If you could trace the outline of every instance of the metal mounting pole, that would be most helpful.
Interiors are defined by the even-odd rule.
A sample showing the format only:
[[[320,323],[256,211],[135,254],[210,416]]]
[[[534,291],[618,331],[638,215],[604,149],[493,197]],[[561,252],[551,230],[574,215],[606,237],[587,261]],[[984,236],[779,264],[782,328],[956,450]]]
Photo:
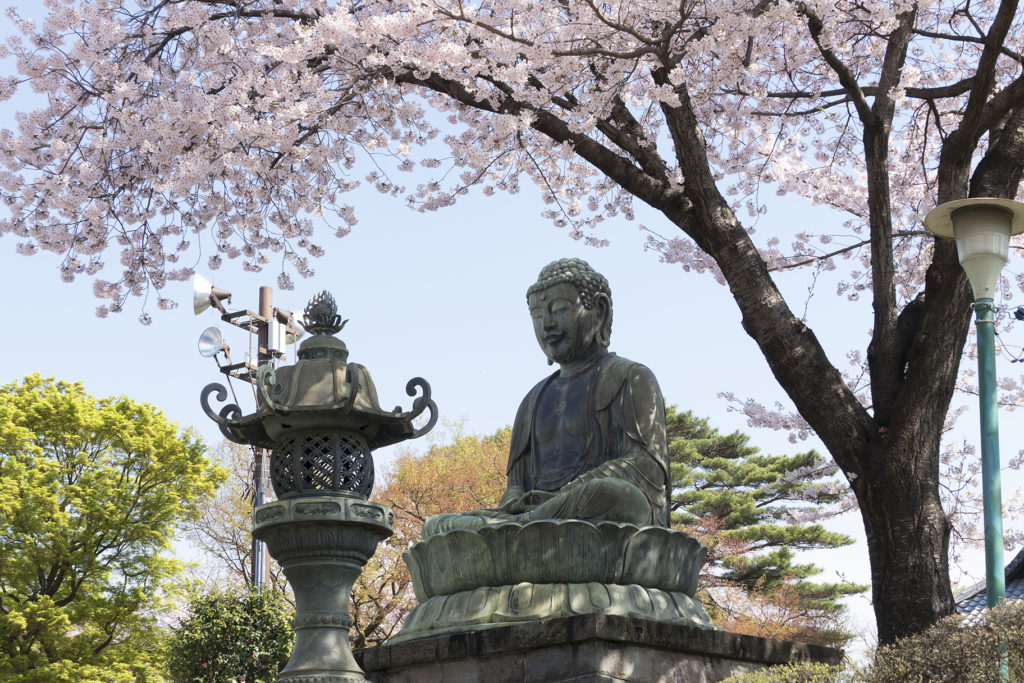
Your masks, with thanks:
[[[257,343],[257,363],[260,367],[272,361],[270,346],[271,322],[273,318],[273,289],[268,286],[261,286],[259,290],[259,317]],[[253,537],[251,549],[251,571],[254,586],[258,588],[264,586],[267,581],[268,566],[266,544]],[[266,468],[266,449],[256,447],[254,451],[255,461],[253,474],[254,508],[263,505],[265,501],[264,483]]]
[[[1001,496],[999,441],[998,430],[994,324],[994,310],[993,299],[983,299],[976,300],[973,307],[976,313],[977,347],[979,370],[979,388],[981,433],[983,501],[985,542],[987,606],[992,608],[1005,600],[1005,578]]]
[[[994,304],[991,298],[978,298],[972,306],[976,313],[976,324],[979,373],[979,397],[980,407],[983,504],[986,568],[986,588],[987,606],[991,608],[1005,602],[1005,580],[998,425],[998,406],[995,363]],[[1009,681],[1008,656],[1003,642],[1003,654],[999,660],[999,681]]]

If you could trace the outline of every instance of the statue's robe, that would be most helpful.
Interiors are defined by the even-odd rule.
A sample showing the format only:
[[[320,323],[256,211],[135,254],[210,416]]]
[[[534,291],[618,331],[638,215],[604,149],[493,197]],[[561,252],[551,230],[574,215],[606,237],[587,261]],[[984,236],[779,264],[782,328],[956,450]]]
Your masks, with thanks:
[[[514,422],[508,468],[508,488],[497,509],[438,515],[427,520],[423,530],[424,538],[458,528],[475,528],[506,521],[526,522],[543,519],[578,519],[668,526],[670,485],[664,401],[654,375],[643,365],[609,353],[578,376],[586,383],[583,417],[586,423],[584,445],[568,465],[551,469],[550,458],[542,458],[543,446],[537,443],[538,406],[542,404],[545,392],[559,377],[558,371],[536,385],[523,400]]]

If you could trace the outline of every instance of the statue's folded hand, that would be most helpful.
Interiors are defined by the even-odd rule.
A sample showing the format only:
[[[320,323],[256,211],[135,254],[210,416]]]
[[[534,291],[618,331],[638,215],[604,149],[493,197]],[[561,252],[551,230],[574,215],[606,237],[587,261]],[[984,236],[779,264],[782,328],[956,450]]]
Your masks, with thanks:
[[[499,511],[508,514],[519,514],[530,511],[542,503],[555,497],[557,494],[553,492],[541,491],[528,491],[505,502],[496,509]]]

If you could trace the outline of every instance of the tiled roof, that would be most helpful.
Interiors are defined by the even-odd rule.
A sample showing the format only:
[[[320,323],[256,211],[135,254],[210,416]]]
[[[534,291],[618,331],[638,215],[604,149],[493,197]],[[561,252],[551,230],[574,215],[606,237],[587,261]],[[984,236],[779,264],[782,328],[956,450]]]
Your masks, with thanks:
[[[954,595],[957,613],[968,615],[964,624],[971,625],[980,623],[984,610],[987,606],[987,601],[985,581],[981,581]],[[1024,549],[1022,549],[1006,567],[1005,574],[1006,600],[1024,600]]]

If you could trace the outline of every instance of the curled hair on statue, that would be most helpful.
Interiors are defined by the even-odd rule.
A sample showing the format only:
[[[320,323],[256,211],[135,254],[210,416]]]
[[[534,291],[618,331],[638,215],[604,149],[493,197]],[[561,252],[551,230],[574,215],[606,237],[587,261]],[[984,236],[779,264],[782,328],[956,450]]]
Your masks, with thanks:
[[[527,297],[557,284],[566,283],[574,285],[578,291],[581,304],[586,309],[593,309],[601,297],[606,298],[608,309],[607,321],[598,334],[598,339],[602,346],[609,347],[612,318],[612,305],[610,287],[606,278],[591,267],[586,261],[576,258],[565,258],[550,263],[541,270],[537,280],[527,291]]]

